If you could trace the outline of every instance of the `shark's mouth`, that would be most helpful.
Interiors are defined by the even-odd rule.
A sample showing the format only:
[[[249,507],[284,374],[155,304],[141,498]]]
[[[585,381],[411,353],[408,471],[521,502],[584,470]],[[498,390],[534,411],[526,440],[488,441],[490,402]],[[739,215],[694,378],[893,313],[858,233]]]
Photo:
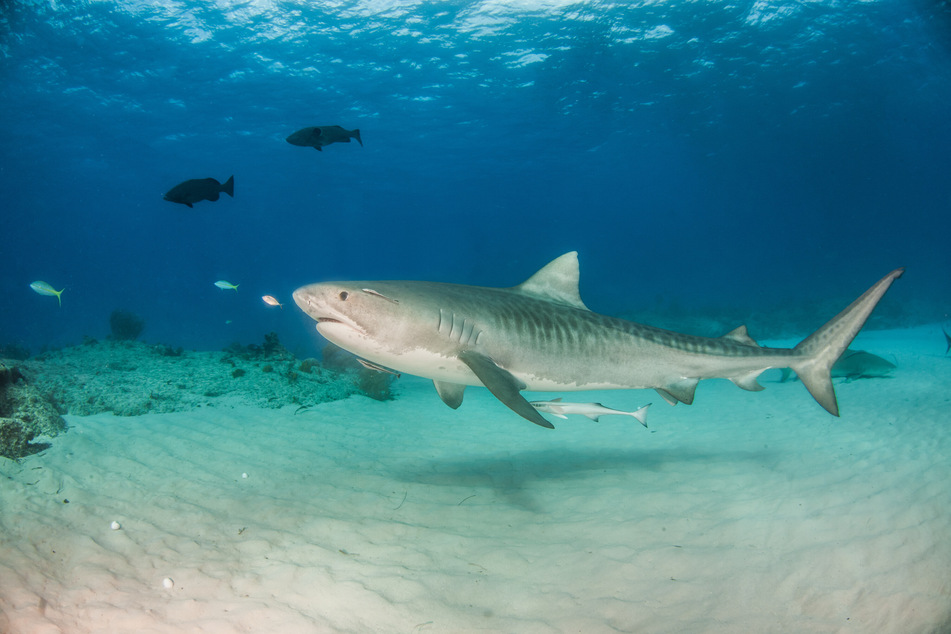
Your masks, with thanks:
[[[315,318],[317,328],[322,334],[326,334],[328,328],[330,332],[340,332],[341,328],[363,335],[366,334],[365,330],[355,323],[344,317],[337,317],[321,316]]]

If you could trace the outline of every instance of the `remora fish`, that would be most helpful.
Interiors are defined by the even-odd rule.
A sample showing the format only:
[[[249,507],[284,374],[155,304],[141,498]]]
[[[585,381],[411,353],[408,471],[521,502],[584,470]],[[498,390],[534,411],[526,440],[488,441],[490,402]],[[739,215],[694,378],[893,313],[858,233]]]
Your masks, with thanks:
[[[621,415],[634,417],[645,427],[647,427],[646,418],[647,410],[651,404],[646,405],[633,412],[627,412],[608,408],[600,403],[584,403],[564,402],[560,397],[551,401],[535,401],[529,402],[536,410],[554,415],[560,418],[565,418],[571,414],[582,415],[597,422],[601,416],[610,415]]]
[[[836,378],[844,378],[848,380],[863,378],[879,378],[888,376],[896,367],[896,365],[881,357],[865,351],[847,349],[831,368],[831,377]],[[791,378],[792,373],[789,368],[783,368],[780,382],[785,382]]]
[[[164,200],[185,205],[192,209],[194,203],[204,200],[217,201],[221,192],[227,193],[230,197],[234,197],[234,179],[233,175],[223,184],[213,178],[187,180],[175,186],[163,196]]]
[[[669,403],[692,403],[699,379],[727,378],[743,389],[754,391],[764,389],[755,379],[768,368],[792,367],[817,402],[833,415],[838,415],[838,406],[829,370],[858,333],[873,309],[903,269],[892,271],[826,324],[792,349],[760,347],[742,326],[719,338],[691,336],[594,313],[583,304],[578,291],[579,271],[577,252],[570,252],[549,263],[526,281],[512,288],[492,288],[419,281],[326,282],[300,287],[293,295],[298,306],[317,321],[317,331],[330,341],[366,360],[401,372],[433,379],[440,398],[453,409],[460,406],[467,385],[483,385],[508,407],[531,422],[549,428],[553,426],[520,394],[520,390],[559,391],[653,388]]]
[[[337,125],[330,126],[314,126],[302,128],[287,137],[286,141],[293,145],[305,147],[312,147],[322,152],[322,147],[336,142],[350,143],[350,138],[355,138],[362,147],[363,145],[359,129],[347,130]]]

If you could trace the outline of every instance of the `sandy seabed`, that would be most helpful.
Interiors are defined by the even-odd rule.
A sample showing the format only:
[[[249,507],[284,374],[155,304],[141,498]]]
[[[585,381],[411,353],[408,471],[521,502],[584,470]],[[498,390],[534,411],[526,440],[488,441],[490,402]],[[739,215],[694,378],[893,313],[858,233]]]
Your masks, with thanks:
[[[121,418],[108,415],[67,418],[71,430],[44,452],[15,462],[0,459],[0,631],[7,633],[98,632],[951,632],[951,367],[938,326],[910,330],[862,333],[855,345],[898,362],[894,377],[837,384],[842,418],[828,416],[797,382],[780,383],[768,372],[763,393],[749,394],[724,381],[702,382],[694,405],[670,407],[651,391],[563,394],[568,401],[599,401],[628,410],[652,401],[648,431],[627,417],[557,420],[555,431],[535,427],[508,411],[483,389],[470,388],[459,411],[442,405],[428,381],[405,377],[398,382],[399,400],[384,403],[357,396],[303,410],[241,407]]]

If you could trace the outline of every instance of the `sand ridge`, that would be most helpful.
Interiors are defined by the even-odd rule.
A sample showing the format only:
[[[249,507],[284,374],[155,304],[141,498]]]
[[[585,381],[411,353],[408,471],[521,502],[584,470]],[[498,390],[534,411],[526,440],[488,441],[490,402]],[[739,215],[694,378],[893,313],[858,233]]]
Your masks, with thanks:
[[[931,632],[949,624],[951,549],[945,534],[951,519],[951,430],[946,423],[951,362],[930,347],[930,330],[873,333],[862,347],[897,359],[896,377],[837,385],[843,416],[838,420],[822,412],[798,383],[777,383],[764,376],[765,392],[749,394],[724,381],[702,382],[693,407],[654,404],[647,431],[626,417],[556,421],[556,431],[537,428],[513,415],[483,390],[471,389],[457,412],[444,407],[427,381],[403,377],[397,401],[381,402],[357,396],[304,410],[241,407],[119,418],[107,414],[67,418],[72,429],[44,453],[0,465],[0,630],[12,632],[193,631],[220,632],[619,632]],[[652,392],[634,391],[583,394],[622,410],[658,400]]]

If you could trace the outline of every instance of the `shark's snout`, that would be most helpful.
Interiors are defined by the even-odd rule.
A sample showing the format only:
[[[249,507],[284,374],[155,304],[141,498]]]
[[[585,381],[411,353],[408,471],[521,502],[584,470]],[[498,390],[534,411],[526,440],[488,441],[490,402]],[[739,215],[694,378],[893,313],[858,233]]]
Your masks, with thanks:
[[[308,310],[309,306],[309,302],[308,299],[309,295],[306,290],[307,287],[302,287],[295,290],[292,295],[293,299],[297,306],[309,314]]]
[[[332,307],[330,298],[332,290],[321,284],[314,284],[298,288],[292,295],[295,303],[309,316],[316,321],[319,329],[323,325],[337,324],[359,330],[353,320],[339,310]]]

